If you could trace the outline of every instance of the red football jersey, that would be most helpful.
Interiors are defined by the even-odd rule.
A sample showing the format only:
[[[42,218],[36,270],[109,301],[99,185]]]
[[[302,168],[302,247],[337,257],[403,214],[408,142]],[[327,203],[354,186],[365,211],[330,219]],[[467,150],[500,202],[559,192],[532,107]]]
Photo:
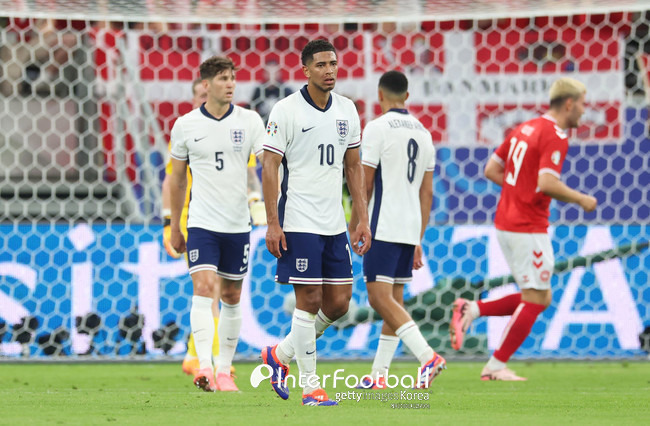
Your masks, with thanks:
[[[546,114],[542,116],[519,125],[497,149],[491,158],[504,166],[505,170],[500,199],[497,208],[494,222],[497,229],[512,232],[547,233],[550,197],[538,190],[538,175],[549,172],[559,178],[568,148],[568,138],[564,130],[558,127],[556,122],[550,115]]]

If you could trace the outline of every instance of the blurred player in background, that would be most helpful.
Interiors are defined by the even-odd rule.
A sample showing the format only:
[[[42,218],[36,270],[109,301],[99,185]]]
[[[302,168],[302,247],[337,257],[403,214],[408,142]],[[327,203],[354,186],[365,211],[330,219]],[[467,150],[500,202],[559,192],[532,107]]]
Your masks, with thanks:
[[[240,300],[242,280],[248,270],[250,222],[247,189],[247,163],[252,152],[261,154],[264,128],[261,117],[257,113],[232,104],[235,87],[235,66],[229,58],[216,56],[203,62],[200,67],[202,83],[207,92],[207,102],[176,120],[171,133],[171,155],[172,168],[170,178],[171,212],[171,247],[175,253],[188,252],[188,263],[194,290],[190,317],[199,368],[194,375],[194,385],[206,391],[238,391],[230,372],[241,326]],[[193,180],[187,218],[187,244],[181,228],[181,218],[186,196],[188,163]],[[213,369],[212,351],[216,328],[220,336],[216,375]],[[218,325],[215,325],[213,309],[220,297],[221,303]]]
[[[338,65],[335,49],[327,40],[319,39],[308,43],[301,53],[302,69],[309,82],[300,90],[278,102],[271,111],[264,143],[263,188],[269,226],[266,237],[267,249],[278,259],[276,282],[293,285],[296,301],[290,334],[279,344],[262,350],[263,361],[273,369],[271,384],[281,398],[288,399],[288,389],[283,381],[288,371],[288,365],[295,354],[300,374],[300,383],[303,387],[302,405],[337,405],[321,387],[316,372],[316,337],[321,335],[328,326],[347,312],[353,284],[350,251],[342,202],[342,176],[344,170],[352,197],[360,202],[355,204],[359,224],[350,235],[353,251],[363,255],[370,246],[371,238],[359,151],[361,131],[359,118],[355,105],[351,100],[332,92],[336,81]],[[281,196],[278,203],[278,171],[282,164]]]
[[[266,214],[264,204],[261,200],[261,185],[256,172],[256,156],[251,154],[248,165],[248,200],[253,225],[257,226],[266,225]],[[181,254],[177,253],[171,245],[171,226],[170,177],[172,173],[172,164],[170,158],[166,165],[165,175],[162,185],[162,195],[164,226],[163,239],[163,245],[170,256],[174,258],[180,258]],[[190,333],[187,346],[187,351],[182,364],[182,369],[185,374],[194,376],[199,367],[199,363],[195,348],[193,335]],[[192,109],[199,108],[207,99],[207,90],[202,83],[202,79],[198,78],[192,82]],[[219,308],[219,288],[215,287],[214,301],[212,309],[215,326],[215,332],[213,342],[213,360],[216,364],[216,358],[219,352],[218,328]],[[192,179],[189,173],[186,197],[181,216],[181,230],[185,238],[187,238],[187,217]],[[171,141],[168,148],[171,150]],[[234,372],[233,366],[230,372]]]
[[[478,302],[459,299],[454,304],[450,333],[453,347],[457,350],[461,348],[465,334],[473,320],[481,316],[512,316],[505,330],[500,344],[482,371],[481,380],[494,380],[517,381],[526,380],[507,368],[506,363],[528,336],[537,317],[552,301],[550,284],[554,266],[554,256],[551,241],[547,232],[550,198],[565,202],[576,203],[588,213],[597,207],[597,199],[570,188],[559,179],[568,148],[566,129],[577,128],[585,108],[586,89],[583,83],[571,78],[560,78],[550,87],[550,107],[548,112],[542,116],[519,125],[497,149],[488,161],[484,176],[502,187],[494,221],[499,243],[515,280],[521,291],[498,299]]]
[[[412,269],[420,269],[424,262],[420,243],[426,230],[433,200],[433,173],[435,165],[435,150],[430,132],[405,108],[405,102],[408,97],[408,81],[405,75],[398,71],[387,71],[379,79],[378,96],[383,115],[368,123],[364,130],[362,140],[362,157],[373,239],[371,247],[363,259],[363,267],[370,305],[379,313],[383,320],[382,332],[371,372],[372,380],[364,379],[363,388],[383,388],[394,353],[401,339],[421,364],[418,387],[428,388],[431,382],[445,367],[445,360],[431,348],[403,305],[404,285],[412,280]],[[356,228],[357,222],[354,212],[349,225],[351,232]]]

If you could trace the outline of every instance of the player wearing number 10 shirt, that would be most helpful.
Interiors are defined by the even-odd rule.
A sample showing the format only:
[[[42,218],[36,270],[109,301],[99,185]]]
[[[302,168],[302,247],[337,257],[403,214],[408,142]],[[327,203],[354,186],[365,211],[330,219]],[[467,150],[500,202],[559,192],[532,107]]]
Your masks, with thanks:
[[[527,337],[537,317],[551,302],[551,278],[554,266],[554,256],[550,238],[547,232],[550,199],[579,204],[587,213],[596,209],[597,199],[570,188],[559,179],[568,148],[566,129],[577,128],[584,109],[586,90],[584,84],[571,78],[560,78],[553,83],[550,89],[550,107],[548,112],[540,117],[526,122],[517,127],[497,149],[486,165],[485,176],[502,187],[494,222],[497,230],[497,237],[507,263],[521,291],[496,300],[472,302],[460,298],[455,302],[450,329],[453,348],[460,349],[464,335],[472,321],[479,316],[512,316],[505,330],[500,344],[481,373],[481,380],[505,380],[509,381],[526,380],[507,368],[506,363]]]

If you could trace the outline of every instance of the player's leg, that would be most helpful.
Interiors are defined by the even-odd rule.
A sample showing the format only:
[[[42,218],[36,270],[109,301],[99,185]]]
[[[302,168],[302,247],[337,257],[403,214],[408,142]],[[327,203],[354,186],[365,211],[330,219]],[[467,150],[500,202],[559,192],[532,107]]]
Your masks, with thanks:
[[[517,292],[499,298],[482,301],[472,301],[461,298],[457,299],[454,303],[452,311],[452,317],[449,329],[452,348],[458,351],[462,346],[465,335],[474,320],[481,316],[508,316],[513,314],[521,301],[521,293]],[[503,232],[497,230],[497,237],[506,261],[510,265],[516,261],[515,256],[515,251],[521,249],[520,247],[513,247],[514,241],[505,237]]]
[[[546,234],[534,234],[512,233],[499,231],[497,234],[502,247],[509,251],[506,257],[514,277],[522,291],[521,299],[504,331],[500,344],[487,363],[481,374],[481,380],[527,380],[517,376],[506,365],[510,358],[522,344],[530,332],[538,316],[551,303],[551,295],[550,280],[554,265],[554,257],[550,237]]]
[[[238,391],[231,374],[232,362],[236,349],[240,334],[242,318],[240,302],[242,281],[248,271],[249,249],[249,233],[242,233],[232,234],[218,233],[220,251],[219,268],[218,274],[221,279],[221,294],[220,292],[221,306],[218,325],[219,341],[219,354],[217,360],[216,380],[218,389],[222,391]]]
[[[369,300],[370,304],[380,315],[389,328],[395,331],[396,336],[402,341],[417,358],[422,369],[419,381],[423,387],[428,387],[433,379],[445,368],[445,360],[430,347],[417,326],[403,306],[403,285],[412,280],[412,270],[414,251],[414,246],[410,245],[390,243],[377,240],[373,240],[371,248],[364,258],[364,273],[366,277]],[[397,285],[401,288],[393,289],[393,285]]]
[[[297,354],[298,365],[302,375],[311,371],[315,372],[315,323],[322,295],[321,256],[323,245],[318,236],[313,234],[289,232],[285,233],[288,249],[278,261],[276,281],[282,284],[289,284],[293,285],[296,301],[290,333],[277,345],[264,348],[261,353],[263,362],[272,368],[271,384],[276,393],[283,399],[288,399],[289,391],[285,379],[288,374],[290,360]]]
[[[199,368],[199,363],[193,336],[190,328],[190,331],[187,346],[187,350],[182,363],[182,370],[185,374],[193,376]],[[181,217],[181,230],[186,242],[188,237],[186,225],[187,223],[187,209],[184,207]],[[187,251],[184,255],[186,262],[188,262]]]
[[[215,326],[212,311],[214,288],[219,286],[219,280],[217,275],[218,251],[218,244],[213,232],[197,228],[189,228],[188,233],[187,249],[189,269],[193,283],[193,292],[192,305],[190,311],[190,321],[197,354],[199,361],[199,370],[195,373],[194,384],[206,391],[216,391],[212,359],[212,346]]]

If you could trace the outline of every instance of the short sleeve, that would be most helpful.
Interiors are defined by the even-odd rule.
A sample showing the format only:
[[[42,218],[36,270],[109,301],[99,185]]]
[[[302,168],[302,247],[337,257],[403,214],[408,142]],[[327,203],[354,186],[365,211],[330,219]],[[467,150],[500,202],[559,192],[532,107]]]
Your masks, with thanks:
[[[555,132],[543,135],[544,140],[540,141],[539,171],[538,174],[550,173],[559,179],[561,174],[562,168],[568,149],[568,138],[564,132],[556,126],[555,128]]]
[[[264,136],[263,149],[283,156],[287,146],[287,141],[290,134],[290,124],[284,109],[285,102],[278,102],[272,108],[266,128],[266,135]]]
[[[255,166],[255,161],[254,156],[260,154],[263,150],[264,139],[265,135],[264,130],[264,124],[262,119],[260,115],[255,111],[251,111],[252,119],[251,118],[252,125],[251,132],[253,139],[252,148],[253,162],[252,166]],[[250,160],[249,165],[250,167]]]
[[[435,169],[436,161],[436,152],[432,139],[429,138],[428,143],[430,143],[433,149],[432,148],[431,153],[428,163],[427,161],[426,170],[427,172],[436,170]]]
[[[170,157],[181,161],[187,161],[188,157],[188,153],[187,146],[182,127],[182,119],[177,119],[172,129],[171,134],[171,140],[170,142],[171,146],[170,153]]]
[[[348,144],[348,149],[354,148],[358,148],[361,143],[361,130],[360,119],[354,103],[352,103],[352,108],[353,110],[351,116],[350,141]]]
[[[362,164],[373,168],[377,168],[380,161],[384,141],[383,136],[376,122],[373,121],[367,124],[363,132],[363,135],[361,147],[361,152]]]
[[[497,148],[490,158],[498,163],[504,168],[506,163],[509,151],[510,145],[512,142],[510,138],[508,138]]]

